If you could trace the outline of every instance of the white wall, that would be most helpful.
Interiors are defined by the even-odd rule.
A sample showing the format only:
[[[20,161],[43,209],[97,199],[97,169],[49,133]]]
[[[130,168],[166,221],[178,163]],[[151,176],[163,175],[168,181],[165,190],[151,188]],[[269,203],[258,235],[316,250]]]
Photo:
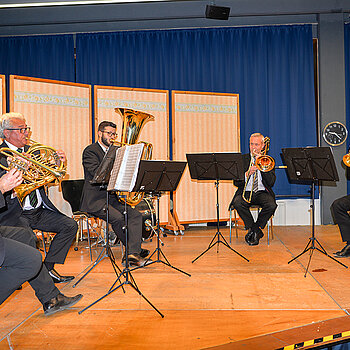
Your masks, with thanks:
[[[288,225],[307,225],[311,224],[311,209],[310,207],[311,203],[311,199],[295,199],[277,200],[278,207],[275,213],[273,221],[274,225],[281,225],[279,226]],[[315,199],[315,225],[321,225],[320,204],[320,199]]]

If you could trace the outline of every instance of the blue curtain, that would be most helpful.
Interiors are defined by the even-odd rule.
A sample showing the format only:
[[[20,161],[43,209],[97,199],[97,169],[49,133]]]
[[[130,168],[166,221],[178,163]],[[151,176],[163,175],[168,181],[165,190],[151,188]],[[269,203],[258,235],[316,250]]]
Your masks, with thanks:
[[[290,147],[317,146],[314,88],[312,33],[311,25],[294,25],[288,26],[170,30],[83,34],[76,34],[76,66],[77,82],[84,83],[117,86],[162,89],[236,93],[240,94],[241,151],[248,152],[248,138],[251,133],[259,131],[271,138],[270,155],[275,158],[277,164],[281,164],[281,148]],[[275,192],[280,195],[307,194],[309,186],[289,184],[285,170],[278,171]]]
[[[346,103],[346,125],[348,130],[350,130],[350,66],[350,23],[344,25],[344,40],[345,62],[345,83]],[[350,184],[349,173],[348,176],[348,186],[347,191],[349,195],[350,192]],[[347,144],[347,149],[349,148],[350,142],[350,135],[348,135]]]
[[[72,35],[49,35],[47,36],[4,37],[0,37],[0,73],[7,75],[18,75],[75,82],[74,42]]]

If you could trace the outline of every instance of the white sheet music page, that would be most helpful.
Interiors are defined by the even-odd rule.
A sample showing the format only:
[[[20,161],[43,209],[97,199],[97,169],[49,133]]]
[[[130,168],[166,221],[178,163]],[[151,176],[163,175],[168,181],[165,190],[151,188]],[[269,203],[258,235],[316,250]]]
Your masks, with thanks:
[[[139,164],[140,162],[144,146],[145,145],[141,143],[136,145],[125,146],[118,149],[116,153],[116,156],[109,183],[107,190],[109,191],[113,190],[120,191],[124,191],[131,192],[135,185],[138,173]]]

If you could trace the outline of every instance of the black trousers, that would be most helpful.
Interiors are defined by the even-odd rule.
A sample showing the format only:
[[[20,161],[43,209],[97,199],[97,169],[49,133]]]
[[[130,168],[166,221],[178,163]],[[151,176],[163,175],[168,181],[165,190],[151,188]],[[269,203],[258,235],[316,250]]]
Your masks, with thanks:
[[[127,205],[128,231],[128,250],[129,254],[138,254],[141,252],[142,232],[142,214],[137,210]],[[125,247],[126,243],[126,236],[124,228],[125,224],[124,211],[124,204],[120,203],[117,199],[111,197],[109,204],[109,221],[114,231]],[[106,212],[106,208],[96,213],[90,213],[106,221],[107,217]]]
[[[333,215],[336,224],[338,224],[342,239],[343,243],[344,242],[350,241],[350,217],[348,213],[349,210],[350,212],[350,195],[336,199],[332,204],[331,207],[331,211]]]
[[[28,281],[34,290],[37,297],[42,304],[57,296],[59,292],[52,279],[49,275],[45,265],[41,263],[41,254],[36,249],[36,239],[31,229],[22,227],[16,227],[0,226],[0,235],[4,237],[6,241],[5,252],[5,259],[1,269],[0,270],[0,301],[3,302],[23,281],[24,276],[32,273],[32,271],[28,272],[28,266],[17,267],[18,275],[11,275],[11,273],[6,272],[6,267],[3,272],[3,267],[17,265],[22,262],[20,257],[23,250],[24,260],[33,260],[33,249],[40,255],[40,264],[37,273],[32,275],[33,278]],[[17,245],[12,242],[14,241],[22,243],[20,251],[15,251]],[[27,250],[23,249],[22,245],[30,246],[31,249]],[[29,265],[30,269],[36,269],[36,267]],[[34,257],[35,262],[38,257]],[[18,270],[23,270],[22,272]]]
[[[76,235],[78,228],[78,226],[74,219],[68,217],[58,212],[41,207],[40,208],[23,212],[20,218],[21,225],[29,227],[33,229],[56,233],[50,245],[50,247],[45,259],[45,262],[54,264],[57,263],[63,264],[65,260],[71,245]]]
[[[259,191],[252,194],[252,198],[251,203],[248,203],[243,199],[241,194],[236,194],[231,202],[230,207],[236,209],[239,215],[244,222],[246,230],[247,229],[253,228],[254,224],[259,227],[264,228],[270,218],[274,213],[277,207],[276,201],[268,192],[264,191]],[[250,210],[248,209],[253,205],[260,205],[261,209],[258,215],[256,222],[254,223],[254,219]],[[246,192],[246,198],[249,198],[250,192]]]

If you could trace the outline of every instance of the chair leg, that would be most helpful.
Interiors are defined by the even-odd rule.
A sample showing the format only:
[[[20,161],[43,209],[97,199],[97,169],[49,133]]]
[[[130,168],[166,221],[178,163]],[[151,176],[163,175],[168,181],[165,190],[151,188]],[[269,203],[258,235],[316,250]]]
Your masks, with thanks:
[[[88,222],[89,218],[87,216],[86,219],[87,231],[88,243],[90,255],[90,259],[92,263],[92,250],[90,236],[89,221]]]
[[[230,207],[229,214],[229,234],[230,244],[231,242],[232,226],[232,210]]]
[[[234,209],[234,216],[235,226],[236,238],[238,238],[238,230],[237,226],[238,226],[237,220],[237,216],[236,209]]]

